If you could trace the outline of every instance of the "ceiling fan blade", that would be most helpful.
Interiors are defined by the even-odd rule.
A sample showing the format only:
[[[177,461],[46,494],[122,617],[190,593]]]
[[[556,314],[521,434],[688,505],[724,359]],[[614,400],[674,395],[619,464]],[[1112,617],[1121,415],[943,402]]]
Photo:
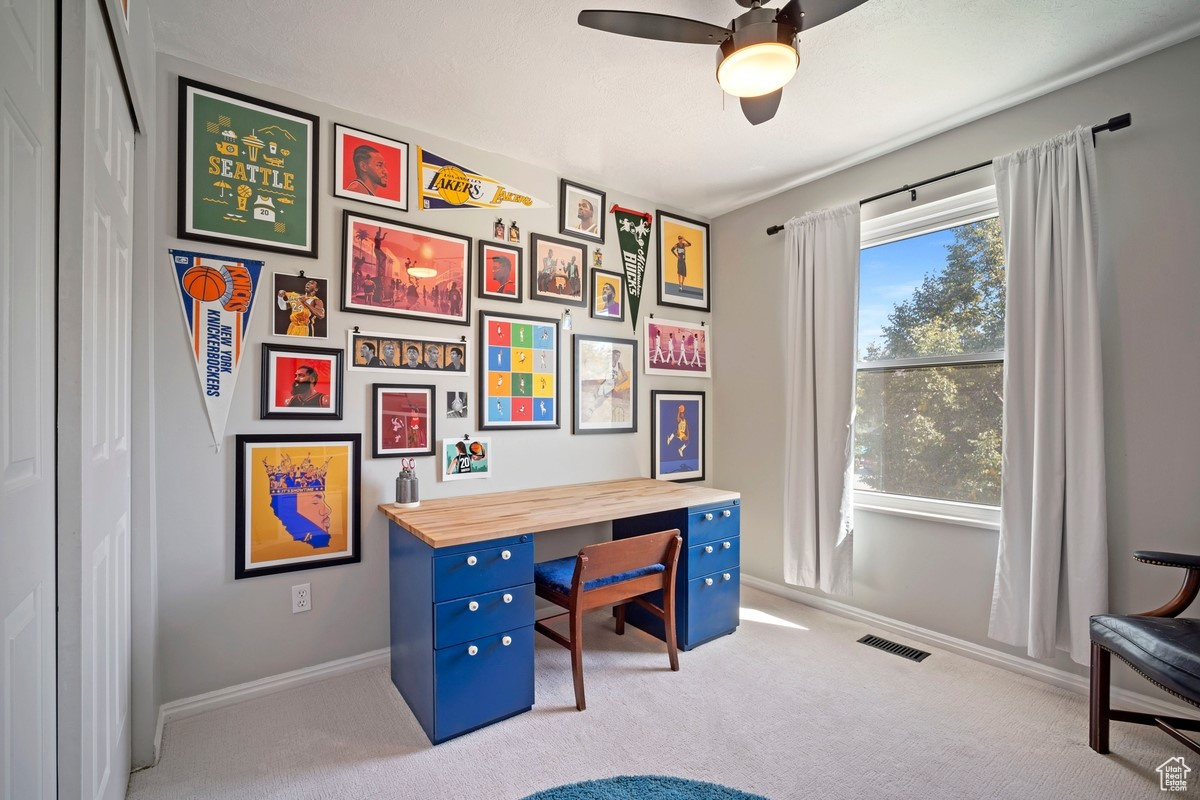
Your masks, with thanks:
[[[700,21],[678,17],[644,12],[613,10],[584,10],[579,12],[578,23],[582,26],[613,33],[642,38],[685,43],[706,44],[718,44],[732,32],[723,27]]]
[[[775,19],[788,22],[797,30],[806,30],[839,16],[866,2],[866,0],[805,0],[802,9],[800,0],[791,0],[781,8]]]
[[[740,97],[741,108],[748,121],[754,126],[771,119],[775,116],[781,100],[782,88],[770,93],[756,97]]]

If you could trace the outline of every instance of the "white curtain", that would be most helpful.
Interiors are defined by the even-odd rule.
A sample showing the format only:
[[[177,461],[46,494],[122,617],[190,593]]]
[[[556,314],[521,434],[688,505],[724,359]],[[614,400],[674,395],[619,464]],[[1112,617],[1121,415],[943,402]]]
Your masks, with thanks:
[[[1089,663],[1089,616],[1107,611],[1108,583],[1104,440],[1097,276],[1096,166],[1090,129],[1082,127],[1037,146],[995,159],[994,164],[1007,271],[1001,532],[989,632],[993,639],[1026,648],[1030,657],[1047,658],[1064,649],[1077,664]]]
[[[860,233],[858,204],[809,214],[785,224],[785,267],[788,278],[785,381],[786,402],[785,459],[784,577],[787,582],[836,594],[852,594],[852,425],[854,408],[856,319]]]

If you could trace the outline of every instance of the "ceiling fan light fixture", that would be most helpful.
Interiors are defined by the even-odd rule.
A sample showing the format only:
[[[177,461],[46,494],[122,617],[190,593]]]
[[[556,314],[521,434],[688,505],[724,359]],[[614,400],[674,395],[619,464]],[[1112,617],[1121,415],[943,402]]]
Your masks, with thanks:
[[[738,97],[756,97],[778,90],[792,79],[799,64],[799,54],[790,44],[768,41],[748,45],[724,55],[718,66],[717,79],[722,89],[729,94]]]

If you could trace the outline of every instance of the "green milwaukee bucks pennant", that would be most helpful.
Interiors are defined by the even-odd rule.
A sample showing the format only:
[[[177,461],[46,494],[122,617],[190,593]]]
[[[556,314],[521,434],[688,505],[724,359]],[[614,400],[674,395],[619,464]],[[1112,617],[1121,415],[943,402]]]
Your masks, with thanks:
[[[630,318],[635,332],[646,264],[646,254],[649,243],[652,219],[650,214],[627,209],[614,205],[612,209],[617,226],[618,236],[624,270],[626,277],[626,288],[631,312]]]

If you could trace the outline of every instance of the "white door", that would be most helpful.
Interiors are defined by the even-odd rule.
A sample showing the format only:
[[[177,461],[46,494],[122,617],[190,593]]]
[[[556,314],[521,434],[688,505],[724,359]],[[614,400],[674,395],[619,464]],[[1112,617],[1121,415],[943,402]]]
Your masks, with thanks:
[[[60,602],[74,606],[60,615],[60,647],[60,680],[73,684],[60,693],[60,704],[77,703],[77,731],[60,730],[60,797],[90,800],[118,800],[125,796],[130,763],[130,534],[131,500],[130,403],[132,208],[134,130],[99,2],[85,2],[85,41],[81,178],[82,256],[77,264],[65,258],[60,262],[59,386],[62,414],[73,403],[80,419],[60,425],[60,438],[70,436],[78,441],[60,441]],[[64,181],[62,192],[81,183]]]
[[[54,238],[55,230],[55,4],[36,0],[0,1],[0,626],[0,800],[49,800],[56,796],[55,615],[55,294]]]

